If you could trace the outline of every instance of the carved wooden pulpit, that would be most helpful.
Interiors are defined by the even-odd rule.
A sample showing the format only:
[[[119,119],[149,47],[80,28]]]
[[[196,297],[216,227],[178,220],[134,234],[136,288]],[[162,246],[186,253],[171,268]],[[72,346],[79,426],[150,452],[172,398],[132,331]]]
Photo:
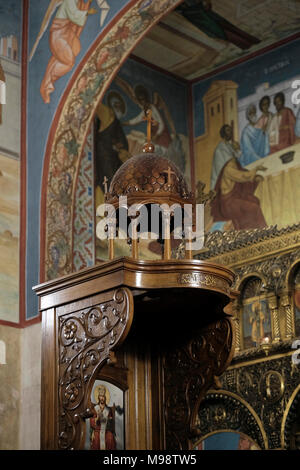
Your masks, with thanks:
[[[161,240],[162,259],[150,260],[139,259],[137,224],[133,227],[130,240],[131,256],[114,258],[114,237],[109,238],[109,260],[95,266],[40,285],[34,288],[39,298],[39,308],[42,315],[42,379],[41,402],[41,449],[83,449],[86,441],[86,421],[93,417],[94,407],[91,398],[93,384],[97,378],[106,379],[124,390],[125,449],[159,449],[176,450],[192,448],[192,439],[197,433],[197,415],[200,402],[208,389],[217,386],[218,378],[230,363],[233,352],[233,323],[228,307],[234,295],[231,290],[234,274],[227,268],[192,259],[192,251],[188,248],[184,259],[172,259],[171,239]],[[120,196],[126,196],[128,207],[134,203],[142,205],[157,204],[178,204],[183,208],[186,203],[195,203],[182,174],[172,162],[154,153],[152,144],[148,142],[143,153],[126,161],[115,174],[105,195],[106,203],[117,208]],[[169,232],[174,229],[171,213]]]

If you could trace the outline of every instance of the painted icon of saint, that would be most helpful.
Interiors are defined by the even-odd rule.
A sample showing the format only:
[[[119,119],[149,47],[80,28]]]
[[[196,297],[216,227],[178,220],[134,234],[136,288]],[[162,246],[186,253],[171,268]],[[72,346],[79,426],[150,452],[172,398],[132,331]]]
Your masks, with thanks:
[[[109,390],[103,385],[99,385],[95,390],[94,394],[97,401],[97,403],[94,407],[94,416],[90,418],[91,434],[90,446],[91,450],[116,450],[115,427],[115,406],[111,407],[106,404],[109,402]]]
[[[264,328],[264,324],[266,320],[265,317],[264,313],[259,302],[254,302],[252,306],[252,311],[249,319],[252,326],[251,334],[251,338],[253,342],[257,345],[259,345],[261,341],[264,337],[265,335]]]

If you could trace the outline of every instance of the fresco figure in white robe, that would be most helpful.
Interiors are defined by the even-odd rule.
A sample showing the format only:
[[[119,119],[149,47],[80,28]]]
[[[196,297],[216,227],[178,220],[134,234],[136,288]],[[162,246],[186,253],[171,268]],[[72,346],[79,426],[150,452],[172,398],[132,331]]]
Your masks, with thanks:
[[[260,128],[256,127],[257,120],[256,113],[256,107],[254,104],[250,104],[246,111],[246,116],[248,120],[248,123],[245,127],[242,132],[241,139],[241,148],[242,154],[240,160],[241,165],[245,166],[266,156],[270,153],[270,149],[269,140],[268,134]]]

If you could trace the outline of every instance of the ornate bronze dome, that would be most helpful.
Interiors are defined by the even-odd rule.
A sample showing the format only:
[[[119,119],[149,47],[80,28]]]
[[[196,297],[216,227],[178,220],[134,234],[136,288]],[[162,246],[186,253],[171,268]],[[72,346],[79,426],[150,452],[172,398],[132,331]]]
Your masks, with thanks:
[[[117,204],[119,196],[126,196],[129,203],[139,202],[143,203],[152,202],[177,202],[181,204],[189,203],[193,203],[193,197],[181,172],[175,164],[167,158],[154,153],[144,153],[132,157],[123,164],[117,171],[112,179],[106,198],[106,202],[112,204]]]

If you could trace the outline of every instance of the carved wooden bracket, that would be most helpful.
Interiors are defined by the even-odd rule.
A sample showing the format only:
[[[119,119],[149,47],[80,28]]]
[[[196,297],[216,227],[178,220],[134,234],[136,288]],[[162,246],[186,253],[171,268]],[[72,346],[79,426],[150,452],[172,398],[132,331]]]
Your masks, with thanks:
[[[190,448],[190,439],[198,433],[194,425],[199,404],[209,388],[216,385],[219,377],[225,370],[232,358],[234,351],[234,329],[231,317],[225,317],[214,322],[203,328],[194,332],[194,338],[188,344],[172,353],[166,355],[164,368],[165,376],[165,417],[167,434],[166,439],[166,448],[171,450],[186,449]]]
[[[82,448],[83,432],[78,430],[83,424],[85,419],[92,415],[90,399],[91,391],[95,375],[108,360],[112,350],[122,343],[130,328],[133,317],[133,298],[130,290],[126,288],[120,288],[103,294],[103,301],[91,307],[64,315],[59,316],[58,323],[59,362],[58,371],[58,393],[59,433],[58,446],[62,449]]]

